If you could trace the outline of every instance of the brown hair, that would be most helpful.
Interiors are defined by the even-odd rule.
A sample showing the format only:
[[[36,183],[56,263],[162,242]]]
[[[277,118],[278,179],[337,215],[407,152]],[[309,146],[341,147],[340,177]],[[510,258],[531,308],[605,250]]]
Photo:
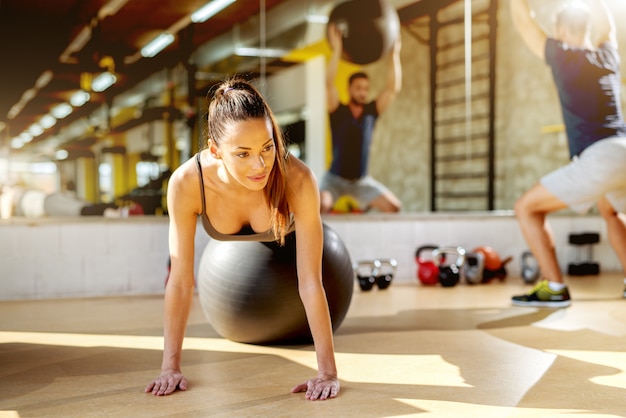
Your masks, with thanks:
[[[276,160],[263,193],[271,211],[271,226],[275,239],[284,245],[285,236],[289,227],[289,209],[286,194],[286,170],[287,150],[282,132],[276,121],[275,117],[269,106],[257,89],[244,79],[238,77],[222,81],[216,88],[208,106],[208,117],[207,134],[209,139],[218,147],[227,127],[232,124],[254,118],[262,118],[271,121],[273,138],[276,149]]]

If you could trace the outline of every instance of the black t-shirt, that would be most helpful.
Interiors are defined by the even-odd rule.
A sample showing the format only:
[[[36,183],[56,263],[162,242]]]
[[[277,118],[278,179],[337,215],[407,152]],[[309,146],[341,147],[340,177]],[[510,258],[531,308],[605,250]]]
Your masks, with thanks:
[[[332,153],[333,157],[330,169],[331,173],[347,179],[357,179],[366,175],[370,148],[375,124],[378,114],[375,101],[365,104],[362,115],[358,119],[354,118],[348,106],[341,104],[330,116],[330,123],[332,134]]]
[[[546,43],[545,54],[546,62],[551,68],[558,92],[569,145],[570,157],[574,157],[596,141],[612,136],[626,136],[626,125],[623,119],[620,98],[621,79],[619,66],[620,62],[618,52],[611,43],[605,43],[595,50],[573,48],[562,42],[549,38]]]

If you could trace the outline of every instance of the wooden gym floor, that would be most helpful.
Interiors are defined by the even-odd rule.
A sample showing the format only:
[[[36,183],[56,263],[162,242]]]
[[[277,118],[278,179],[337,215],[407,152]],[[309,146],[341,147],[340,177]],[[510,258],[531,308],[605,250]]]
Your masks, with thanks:
[[[453,288],[421,287],[416,283],[393,283],[389,289],[363,292],[357,287],[346,319],[336,334],[336,355],[343,389],[337,399],[321,402],[306,401],[303,394],[290,394],[290,387],[314,375],[315,357],[311,346],[269,347],[239,344],[219,338],[207,324],[197,298],[189,322],[183,369],[190,382],[190,389],[165,398],[144,394],[143,387],[159,372],[162,342],[162,300],[160,296],[0,302],[0,417],[309,417],[547,417],[560,416],[593,417],[626,416],[626,300],[622,299],[622,277],[613,273],[595,277],[567,278],[574,301],[570,308],[559,310],[512,307],[509,296],[528,291],[531,286],[512,276],[505,281],[473,286],[461,284]]]

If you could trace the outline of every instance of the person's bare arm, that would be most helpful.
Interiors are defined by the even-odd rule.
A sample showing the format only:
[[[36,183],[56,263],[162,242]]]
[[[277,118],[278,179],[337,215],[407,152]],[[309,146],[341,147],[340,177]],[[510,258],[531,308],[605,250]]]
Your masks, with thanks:
[[[618,45],[615,22],[612,14],[604,0],[597,0],[598,6],[593,12],[595,28],[598,34],[597,45],[600,45],[606,42],[612,43],[617,49]]]
[[[178,389],[187,390],[187,381],[181,371],[181,364],[182,346],[194,291],[194,240],[197,221],[198,206],[200,202],[197,173],[194,180],[194,167],[186,167],[192,169],[175,171],[169,180],[167,198],[170,221],[169,232],[169,242],[171,266],[165,292],[164,313],[164,349],[160,375],[145,388],[145,392],[150,392],[155,395],[169,395]]]
[[[327,112],[332,113],[339,105],[339,96],[335,84],[335,80],[337,73],[339,64],[343,50],[343,46],[342,33],[336,25],[332,23],[328,25],[328,37],[331,49],[331,56],[327,65],[326,72],[326,78],[325,82],[327,102]]]
[[[319,195],[318,188],[312,173],[302,162],[291,157],[291,170],[295,173],[289,177],[294,180],[290,186],[290,206],[294,214],[296,224],[298,289],[303,303],[314,343],[317,358],[318,370],[317,376],[297,385],[292,388],[292,392],[306,392],[306,398],[312,400],[322,400],[336,397],[340,389],[335,360],[331,318],[322,279],[323,226],[319,212]]]
[[[402,70],[400,58],[401,43],[400,34],[388,58],[387,67],[386,83],[383,89],[379,94],[376,100],[376,107],[379,114],[383,113],[392,103],[401,89],[402,83]]]
[[[511,0],[511,13],[514,25],[516,29],[530,50],[534,54],[543,60],[545,60],[545,47],[547,39],[547,35],[534,19],[534,13],[528,4],[527,0]]]

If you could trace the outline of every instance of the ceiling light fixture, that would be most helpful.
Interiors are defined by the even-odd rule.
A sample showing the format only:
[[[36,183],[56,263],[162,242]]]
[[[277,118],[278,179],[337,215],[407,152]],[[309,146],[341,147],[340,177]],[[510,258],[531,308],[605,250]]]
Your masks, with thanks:
[[[101,20],[105,19],[106,17],[115,15],[120,9],[128,3],[128,0],[109,0],[98,12],[98,18]]]
[[[234,0],[212,0],[199,9],[194,12],[191,16],[192,22],[196,23],[200,23],[204,22],[230,5],[236,1]]]
[[[312,14],[307,14],[306,19],[307,23],[314,23],[327,24],[329,20],[328,16],[326,15]]]
[[[55,151],[55,158],[58,160],[64,160],[68,158],[69,154],[70,153],[66,150],[64,149],[60,149]]]
[[[52,71],[48,70],[46,70],[39,76],[35,83],[35,87],[38,89],[41,89],[48,85],[52,79],[54,75]]]
[[[75,107],[80,107],[90,100],[90,94],[87,92],[83,90],[79,90],[73,94],[70,99],[70,104]]]
[[[44,116],[39,120],[39,124],[43,129],[47,129],[52,127],[56,124],[57,120],[53,115],[48,114]]]
[[[62,119],[66,117],[70,114],[72,113],[72,106],[67,103],[62,103],[58,105],[51,109],[51,115],[58,119]]]
[[[18,137],[11,139],[11,147],[15,149],[18,149],[23,147],[24,146],[24,142]]]
[[[141,49],[141,55],[146,58],[153,57],[156,55],[172,43],[175,39],[174,35],[164,32],[159,35]]]
[[[37,124],[32,124],[28,129],[28,133],[32,135],[34,137],[36,137],[40,135],[44,132],[44,130],[41,126]]]
[[[31,141],[32,141],[33,137],[29,132],[25,131],[24,131],[16,138],[19,138],[23,143],[27,143]]]
[[[264,57],[279,58],[287,54],[289,51],[284,49],[270,48],[263,48],[241,47],[237,47],[235,50],[235,54],[239,56],[258,57]]]
[[[109,72],[103,72],[93,79],[91,87],[94,92],[102,92],[110,87],[117,81],[117,77],[113,74]]]

